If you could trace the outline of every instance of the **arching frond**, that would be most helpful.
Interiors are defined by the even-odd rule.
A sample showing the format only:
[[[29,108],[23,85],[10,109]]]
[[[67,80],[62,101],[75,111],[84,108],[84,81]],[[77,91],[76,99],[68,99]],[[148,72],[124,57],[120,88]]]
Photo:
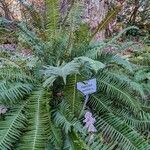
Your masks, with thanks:
[[[66,149],[66,150],[70,148],[72,150],[72,149],[74,150],[78,149],[95,150],[113,150],[115,146],[115,144],[107,144],[107,145],[101,141],[100,140],[101,137],[95,134],[91,135],[93,134],[89,135],[79,135],[78,133],[72,132],[72,133],[65,136],[65,140],[64,149]]]
[[[46,26],[47,34],[53,38],[55,38],[53,37],[57,34],[59,25],[59,23],[58,25],[60,17],[59,8],[59,3],[61,3],[57,0],[45,0],[46,8],[47,9],[46,14]]]
[[[64,93],[65,99],[70,106],[71,107],[70,111],[71,109],[71,112],[77,115],[78,113],[78,116],[81,110],[82,97],[80,93],[78,93],[76,87],[76,83],[77,83],[79,79],[77,78],[79,78],[77,74],[73,75],[72,75],[67,78],[67,83],[63,90],[64,90]]]
[[[4,80],[1,81],[0,79],[1,83],[0,84],[0,103],[8,105],[11,105],[17,103],[18,101],[19,100],[25,96],[25,95],[29,94],[32,90],[33,86],[31,84],[18,82],[8,82]]]
[[[62,127],[66,134],[67,134],[72,131],[72,129],[72,127],[74,131],[75,129],[75,131],[83,133],[83,129],[80,122],[74,115],[71,111],[70,113],[70,105],[67,104],[67,103],[63,103],[60,105],[60,109],[58,111],[54,112],[53,116],[54,120],[54,123],[60,127]]]
[[[50,136],[49,136],[48,140],[48,144],[46,146],[46,150],[57,149],[57,150],[61,150],[63,146],[63,135],[62,131],[60,127],[57,127],[51,122],[50,126],[51,130]]]
[[[98,90],[101,91],[101,90],[103,91],[112,98],[117,98],[115,99],[121,102],[119,103],[122,103],[126,105],[133,110],[137,111],[141,109],[139,102],[137,100],[136,101],[132,95],[132,91],[129,90],[128,84],[127,84],[124,82],[120,81],[116,78],[108,74],[110,73],[106,72],[108,73],[104,72],[106,73],[102,72],[99,72],[98,77],[97,75],[98,85]]]
[[[149,118],[143,117],[138,117],[131,115],[133,113],[129,111],[129,109],[126,110],[126,108],[118,108],[113,105],[112,101],[109,96],[107,96],[103,94],[98,94],[96,95],[92,95],[90,98],[89,103],[88,101],[88,106],[92,107],[98,114],[108,114],[108,113],[113,115],[121,119],[121,120],[137,130],[142,130],[140,131],[148,130],[150,127],[150,123]]]
[[[149,79],[150,81],[150,74],[149,70],[150,68],[146,68],[144,69],[145,68],[137,70],[134,76],[135,80],[139,82],[144,80]]]
[[[135,93],[137,93],[143,98],[145,94],[144,91],[144,90],[141,84],[137,82],[136,82],[132,79],[129,78],[129,77],[122,74],[121,75],[117,74],[115,74],[116,77],[121,80],[125,82],[130,85],[130,88],[135,91],[137,92]]]
[[[12,109],[10,109],[8,113],[7,112],[4,120],[0,120],[0,149],[4,149],[11,150],[22,135],[22,133],[25,128],[27,124],[27,120],[23,113],[24,109],[26,105],[26,101],[25,103],[23,103],[17,107]]]
[[[77,142],[74,142],[75,138],[73,140],[73,137],[72,137],[67,134],[65,136],[63,149],[66,150],[71,150],[82,149],[82,145],[79,145],[79,142],[75,141]],[[80,144],[81,144],[81,143],[80,142]]]
[[[106,65],[102,63],[102,62],[94,60],[90,58],[82,56],[83,57],[78,57],[74,59],[76,61],[81,63],[81,65],[88,66],[89,67],[89,71],[90,69],[95,71],[96,72],[100,69],[104,68],[105,66]]]
[[[150,148],[150,147],[142,137],[134,130],[128,126],[118,118],[114,116],[110,115],[106,115],[106,116],[97,117],[97,129],[102,132],[104,139],[108,141],[112,141],[113,140],[117,142],[119,147],[124,149],[125,150],[145,150]]]
[[[102,139],[101,141],[102,137],[100,135],[95,133],[96,134],[84,136],[83,135],[81,139],[85,140],[83,142],[83,144],[85,149],[90,150],[113,150],[115,146],[115,144],[109,144],[103,143]]]
[[[19,68],[9,67],[3,67],[1,68],[0,69],[0,79],[2,79],[12,81],[12,80],[19,81],[28,81],[32,82],[32,78],[24,72]]]
[[[0,57],[1,64],[0,62],[1,66],[6,66],[4,65],[8,66],[12,66],[10,67],[14,68],[12,67],[16,68],[20,68],[19,65],[18,65],[14,62],[6,58],[4,58]]]
[[[50,66],[45,67],[45,70],[42,71],[45,76],[46,79],[48,79],[44,82],[48,82],[46,81],[50,79],[48,78],[52,78],[52,76],[57,77],[62,77],[64,81],[65,84],[66,82],[66,77],[69,75],[79,73],[80,64],[76,62],[72,61],[68,63],[58,67]]]
[[[26,150],[29,149],[44,149],[48,140],[48,138],[50,134],[50,125],[49,127],[50,122],[49,109],[47,104],[48,104],[49,99],[48,95],[50,95],[43,89],[37,89],[37,90],[33,92],[31,96],[29,98],[29,102],[27,106],[26,105],[27,112],[28,126],[24,134],[21,139],[21,141],[18,145],[18,149]]]
[[[131,72],[133,72],[133,68],[131,63],[127,60],[124,59],[119,56],[115,55],[116,56],[113,56],[110,62],[113,62],[119,65],[123,66],[123,67]]]

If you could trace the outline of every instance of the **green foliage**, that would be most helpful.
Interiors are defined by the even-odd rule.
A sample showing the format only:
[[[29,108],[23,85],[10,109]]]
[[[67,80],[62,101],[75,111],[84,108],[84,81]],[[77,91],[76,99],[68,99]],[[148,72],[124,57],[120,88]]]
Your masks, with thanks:
[[[149,74],[148,69],[142,67],[134,64],[119,55],[118,51],[111,53],[106,53],[103,49],[113,45],[118,46],[120,51],[129,44],[120,46],[116,44],[117,39],[127,30],[135,27],[128,28],[115,37],[108,41],[97,43],[89,43],[88,37],[89,33],[84,34],[86,40],[80,41],[80,38],[83,34],[82,30],[84,25],[73,26],[73,30],[69,33],[66,26],[61,32],[57,32],[60,28],[58,22],[58,6],[57,1],[51,0],[47,2],[49,9],[48,16],[52,16],[50,21],[47,25],[45,32],[48,37],[46,40],[39,35],[39,30],[36,34],[34,30],[30,30],[26,24],[22,23],[16,24],[20,31],[19,36],[20,44],[25,44],[33,50],[32,56],[24,56],[10,52],[7,55],[1,52],[0,80],[0,104],[7,107],[6,113],[0,115],[0,149],[11,149],[26,150],[33,149],[39,150],[43,149],[66,150],[112,150],[116,149],[121,150],[149,150],[150,146],[147,139],[144,135],[145,131],[149,131],[150,125],[150,111],[149,102],[145,103],[144,99],[148,92]],[[76,88],[76,82],[85,80],[96,77],[97,83],[97,92],[91,95],[85,106],[84,97]],[[84,127],[82,109],[83,113],[91,111],[96,120],[95,126],[98,132],[91,133]],[[72,13],[71,10],[65,23],[72,24],[76,23],[76,17],[69,20]],[[7,23],[6,19],[3,23]]]
[[[97,119],[97,127],[102,133],[104,137],[105,138],[109,141],[112,141],[112,139],[115,139],[116,142],[118,142],[118,146],[120,147],[124,147],[125,150],[139,150],[148,149],[149,147],[148,143],[146,143],[144,139],[136,132],[134,130],[124,123],[119,119],[118,118],[111,115],[106,115],[108,116],[101,116],[101,117]]]
[[[58,34],[56,33],[59,32],[59,26],[58,22],[60,17],[59,8],[59,1],[57,0],[45,0],[46,6],[46,11],[47,9],[46,14],[46,19],[45,17],[46,21],[45,19],[46,23],[45,21],[46,25],[46,30],[48,34],[48,36],[50,36],[52,38],[56,37],[54,36]]]
[[[19,140],[22,135],[22,130],[25,129],[25,128],[27,124],[27,120],[23,113],[24,107],[25,109],[26,102],[24,103],[18,107],[16,108],[12,108],[10,112],[6,115],[4,120],[1,120],[0,127],[0,148],[3,149],[10,149],[12,148],[14,143]]]
[[[49,109],[47,105],[49,98],[49,94],[43,89],[37,89],[37,90],[32,92],[31,96],[29,97],[27,106],[26,107],[28,113],[27,117],[28,121],[28,126],[25,131],[25,133],[22,138],[22,139],[17,147],[17,149],[44,149],[45,146],[48,138],[50,134],[50,128],[49,126],[50,122]]]

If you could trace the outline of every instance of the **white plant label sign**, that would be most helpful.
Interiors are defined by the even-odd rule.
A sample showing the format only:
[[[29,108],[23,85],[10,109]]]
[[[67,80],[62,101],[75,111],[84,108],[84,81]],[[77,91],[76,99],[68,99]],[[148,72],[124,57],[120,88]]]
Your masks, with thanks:
[[[80,82],[77,83],[77,89],[82,93],[87,96],[88,95],[93,94],[91,93],[95,93],[97,88],[96,87],[96,78],[92,79]]]

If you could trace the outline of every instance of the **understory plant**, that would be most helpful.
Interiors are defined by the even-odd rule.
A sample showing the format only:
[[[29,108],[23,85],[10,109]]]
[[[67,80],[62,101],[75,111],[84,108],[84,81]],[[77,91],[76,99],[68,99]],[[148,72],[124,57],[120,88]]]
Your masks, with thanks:
[[[18,38],[19,44],[32,49],[32,54],[29,55],[19,52],[20,47],[15,51],[0,51],[0,150],[9,150],[13,149],[24,150],[89,150],[146,150],[150,149],[148,134],[149,134],[150,124],[149,104],[145,107],[144,99],[146,94],[141,83],[134,79],[135,70],[138,66],[122,58],[119,54],[127,44],[117,45],[115,42],[127,29],[109,41],[96,43],[90,41],[90,32],[85,24],[76,25],[76,20],[80,16],[70,12],[67,16],[66,22],[60,25],[57,13],[56,1],[51,0],[51,6],[56,11],[53,15],[53,22],[48,22],[43,29],[37,27],[31,30],[26,23],[22,22],[16,24],[18,31]],[[80,82],[95,78],[97,83],[97,89],[96,93],[89,95],[88,99],[76,89],[77,82]],[[108,52],[105,49],[111,46],[115,46],[116,51]],[[0,24],[7,25],[13,23],[3,19]]]

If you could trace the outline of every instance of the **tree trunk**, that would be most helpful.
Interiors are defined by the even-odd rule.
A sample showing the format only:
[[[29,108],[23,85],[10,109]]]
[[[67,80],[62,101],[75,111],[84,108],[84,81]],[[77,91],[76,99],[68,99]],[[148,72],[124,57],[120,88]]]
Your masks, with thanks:
[[[85,14],[84,18],[85,22],[89,24],[92,32],[93,31],[97,28],[97,27],[100,22],[104,19],[108,11],[108,6],[106,2],[106,0],[90,0],[88,1],[86,0],[84,1],[85,5]],[[105,29],[101,31],[100,31],[95,35],[94,40],[97,41],[101,41],[105,39]]]
[[[4,13],[3,14],[6,19],[11,20],[12,19],[12,15],[11,15],[8,3],[4,0],[0,0],[0,4],[1,8]]]

